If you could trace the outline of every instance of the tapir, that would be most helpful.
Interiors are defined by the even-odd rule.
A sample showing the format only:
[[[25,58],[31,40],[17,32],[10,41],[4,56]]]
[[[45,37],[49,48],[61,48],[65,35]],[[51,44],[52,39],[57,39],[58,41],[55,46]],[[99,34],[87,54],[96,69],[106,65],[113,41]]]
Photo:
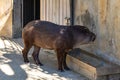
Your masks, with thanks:
[[[22,31],[22,37],[24,45],[24,49],[22,50],[24,61],[24,62],[28,63],[29,61],[27,56],[28,54],[28,52],[33,45],[34,47],[34,49],[32,55],[34,60],[36,64],[41,66],[42,64],[39,59],[39,52],[41,48],[43,48],[53,50],[56,52],[57,56],[58,66],[58,70],[62,71],[61,72],[65,70],[70,70],[66,63],[66,58],[67,54],[70,50],[75,49],[73,48],[77,45],[81,46],[79,45],[87,44],[93,42],[94,42],[94,41],[96,37],[96,35],[87,28],[87,27],[79,25],[72,25],[68,26],[64,25],[59,25],[48,21],[34,20],[30,22],[26,25],[25,26]]]

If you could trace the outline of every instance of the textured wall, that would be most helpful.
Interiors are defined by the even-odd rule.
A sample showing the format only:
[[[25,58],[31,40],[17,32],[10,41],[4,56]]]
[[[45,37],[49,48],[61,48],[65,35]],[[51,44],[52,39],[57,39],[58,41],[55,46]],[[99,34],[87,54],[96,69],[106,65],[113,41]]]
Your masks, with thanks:
[[[120,43],[119,45],[120,38],[119,33],[120,35],[120,0],[99,0],[98,5],[99,6],[98,9],[99,10],[98,13],[98,26],[99,30],[98,35],[99,33],[98,37],[99,35],[99,42],[98,40],[99,45],[98,46],[100,50],[107,53],[112,56],[114,56],[119,59],[120,59],[120,53],[119,55],[120,49]]]
[[[22,0],[13,0],[14,5],[13,6],[13,18],[12,31],[13,29],[12,36],[13,38],[17,38],[21,37],[22,33],[22,7],[21,3],[22,5]]]
[[[7,20],[5,24],[1,30],[0,32],[0,36],[5,36],[11,38],[12,38],[12,13],[11,11],[10,15]]]
[[[106,54],[109,56],[115,57],[116,59],[120,59],[120,53],[119,55],[120,49],[120,43],[119,45],[120,38],[119,33],[120,35],[120,0],[75,0],[75,13],[74,13],[75,15],[74,22],[75,20],[74,24],[79,24],[87,26],[90,30],[96,33],[97,37],[95,44],[91,46],[88,46],[92,51],[99,52]]]
[[[3,36],[12,37],[12,4],[13,4],[12,0],[1,0],[0,3],[0,36]]]

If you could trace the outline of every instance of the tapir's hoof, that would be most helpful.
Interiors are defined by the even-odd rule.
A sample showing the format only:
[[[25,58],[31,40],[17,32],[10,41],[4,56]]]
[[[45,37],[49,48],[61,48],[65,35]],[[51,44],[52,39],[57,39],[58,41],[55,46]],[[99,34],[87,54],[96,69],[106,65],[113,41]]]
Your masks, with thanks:
[[[43,64],[39,61],[35,61],[36,65],[43,66]]]
[[[29,63],[29,60],[24,60],[25,63]]]
[[[57,71],[64,72],[64,70],[62,69],[57,69],[59,70]]]
[[[41,63],[38,64],[41,66],[43,66],[43,64]]]
[[[70,68],[66,67],[63,68],[68,71],[70,70]]]

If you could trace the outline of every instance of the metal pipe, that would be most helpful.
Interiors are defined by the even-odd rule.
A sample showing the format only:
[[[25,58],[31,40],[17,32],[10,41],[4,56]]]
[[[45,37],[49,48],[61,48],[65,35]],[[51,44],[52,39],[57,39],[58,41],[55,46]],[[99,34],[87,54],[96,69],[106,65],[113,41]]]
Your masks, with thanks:
[[[74,0],[70,0],[70,25],[74,25]]]

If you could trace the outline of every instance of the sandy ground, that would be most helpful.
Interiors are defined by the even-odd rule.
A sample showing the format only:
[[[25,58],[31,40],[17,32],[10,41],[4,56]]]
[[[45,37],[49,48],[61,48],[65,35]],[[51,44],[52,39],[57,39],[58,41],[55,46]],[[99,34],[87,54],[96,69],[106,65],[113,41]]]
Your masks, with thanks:
[[[33,60],[31,56],[32,50],[31,48],[31,51],[29,53],[28,58],[29,56],[30,63],[26,64],[23,61],[21,50],[23,47],[22,40],[20,39],[10,39],[3,37],[1,37],[0,40],[0,80],[88,80],[88,79],[81,75],[72,71],[59,72],[57,69],[57,60],[55,56],[56,55],[55,53],[47,52],[42,49],[39,56],[41,61],[42,62],[44,66],[39,66],[35,65]]]

